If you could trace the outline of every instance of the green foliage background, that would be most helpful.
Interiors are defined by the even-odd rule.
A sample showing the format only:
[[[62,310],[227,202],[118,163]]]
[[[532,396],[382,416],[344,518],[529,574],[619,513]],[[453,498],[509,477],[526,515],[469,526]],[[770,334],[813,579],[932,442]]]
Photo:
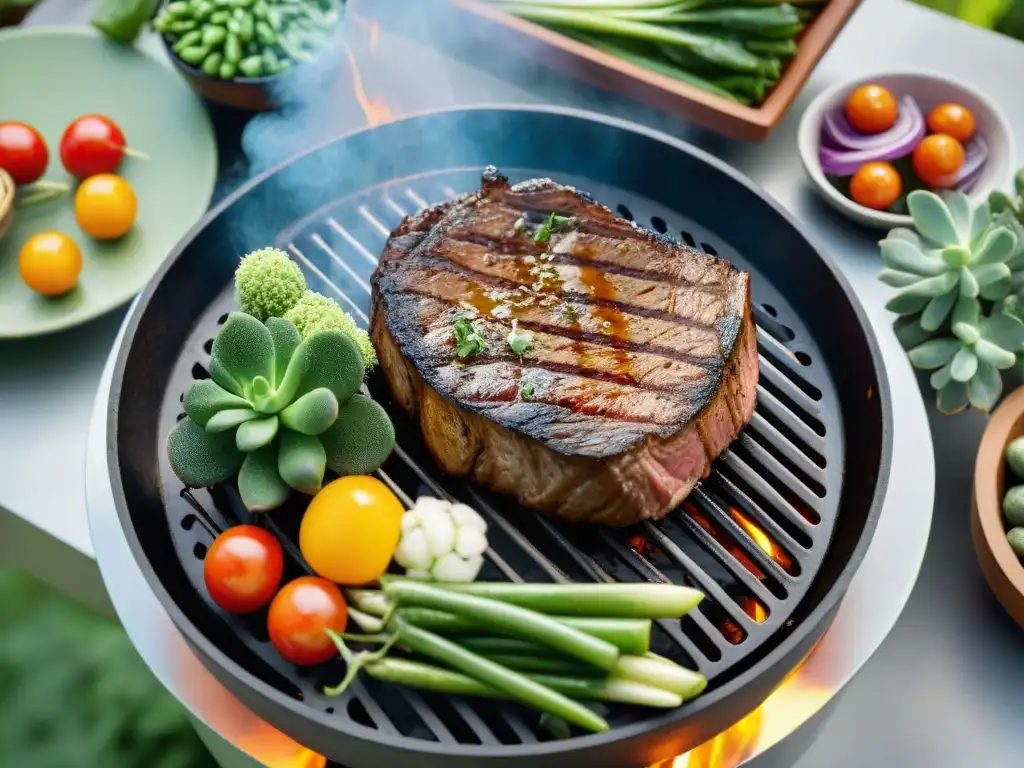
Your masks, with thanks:
[[[919,4],[957,17],[982,27],[992,29],[1024,41],[1024,0],[912,0]]]
[[[120,626],[95,616],[27,576],[0,567],[0,765],[15,768],[216,768],[181,708],[150,673]]]

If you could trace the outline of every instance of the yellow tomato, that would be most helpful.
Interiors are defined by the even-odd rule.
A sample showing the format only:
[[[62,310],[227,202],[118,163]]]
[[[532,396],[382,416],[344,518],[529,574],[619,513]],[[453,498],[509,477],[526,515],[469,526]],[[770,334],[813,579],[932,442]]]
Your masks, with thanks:
[[[80,227],[89,235],[97,239],[114,239],[122,236],[130,230],[133,225],[137,211],[137,202],[135,194],[129,183],[115,174],[98,174],[87,179],[81,183],[75,196],[74,205],[76,219]]]
[[[400,501],[384,483],[371,476],[350,476],[337,479],[322,488],[308,506],[300,526],[299,545],[305,560],[318,575],[336,583],[351,585],[366,584],[379,578],[389,565],[400,538],[400,523],[404,510]]]
[[[82,255],[77,245],[70,237],[58,232],[45,232],[34,235],[24,244],[19,255],[19,271],[22,278],[29,287],[43,295],[52,296],[63,294],[75,286],[82,268]]]

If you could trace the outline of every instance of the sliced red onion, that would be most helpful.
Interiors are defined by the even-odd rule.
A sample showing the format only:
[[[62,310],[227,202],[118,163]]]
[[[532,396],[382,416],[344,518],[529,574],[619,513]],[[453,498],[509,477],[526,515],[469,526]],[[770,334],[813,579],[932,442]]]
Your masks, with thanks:
[[[912,97],[906,95],[901,99],[897,120],[888,130],[877,134],[864,134],[851,127],[845,115],[843,107],[839,107],[825,114],[822,123],[822,143],[840,150],[881,150],[893,145],[906,136],[915,134],[924,130],[925,120],[920,108]]]
[[[957,175],[956,189],[966,192],[971,189],[980,177],[988,156],[988,147],[981,135],[975,134],[965,147],[965,160]]]
[[[819,151],[819,157],[822,170],[826,175],[847,176],[854,174],[859,167],[868,162],[893,160],[910,154],[925,135],[925,126],[923,120],[913,132],[899,137],[886,147],[870,150],[843,150],[822,146]]]

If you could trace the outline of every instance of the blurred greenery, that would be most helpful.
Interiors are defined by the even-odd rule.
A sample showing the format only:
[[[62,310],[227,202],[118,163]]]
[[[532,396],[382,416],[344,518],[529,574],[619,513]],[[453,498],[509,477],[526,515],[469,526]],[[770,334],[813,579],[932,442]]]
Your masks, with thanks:
[[[179,705],[159,684],[136,653],[124,631],[117,624],[95,616],[29,577],[0,567],[0,713],[0,765],[21,768],[217,768]]]
[[[1024,0],[912,0],[919,4],[957,17],[976,25],[1003,33],[1015,38],[1024,40]]]
[[[19,23],[29,10],[35,4],[36,0],[0,0],[0,27],[8,26]]]

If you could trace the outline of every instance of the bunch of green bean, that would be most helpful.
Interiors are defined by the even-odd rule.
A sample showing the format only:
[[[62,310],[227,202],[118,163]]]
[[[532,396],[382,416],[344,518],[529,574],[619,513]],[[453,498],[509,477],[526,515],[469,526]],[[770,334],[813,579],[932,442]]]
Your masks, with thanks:
[[[488,0],[494,6],[516,16],[550,27],[618,58],[730,100],[748,105],[759,105],[777,83],[786,64],[797,54],[797,37],[823,0]]]
[[[297,64],[312,61],[316,51],[333,32],[337,25],[343,3],[338,0],[177,0],[164,6],[153,23],[154,28],[170,40],[173,53],[185,63],[200,69],[208,76],[228,80],[240,77],[251,78],[279,74]]]
[[[437,693],[513,700],[588,731],[604,731],[609,724],[584,702],[617,702],[657,708],[674,708],[703,691],[708,681],[700,674],[650,652],[651,619],[677,619],[695,607],[704,596],[696,589],[664,584],[525,584],[491,583],[429,584],[389,576],[382,578],[382,590],[349,590],[349,617],[369,636],[331,635],[349,669],[339,686],[324,690],[329,695],[340,695],[360,670],[379,680]],[[384,647],[355,655],[345,644],[346,638],[355,641],[378,640]],[[394,646],[411,656],[388,655]]]

